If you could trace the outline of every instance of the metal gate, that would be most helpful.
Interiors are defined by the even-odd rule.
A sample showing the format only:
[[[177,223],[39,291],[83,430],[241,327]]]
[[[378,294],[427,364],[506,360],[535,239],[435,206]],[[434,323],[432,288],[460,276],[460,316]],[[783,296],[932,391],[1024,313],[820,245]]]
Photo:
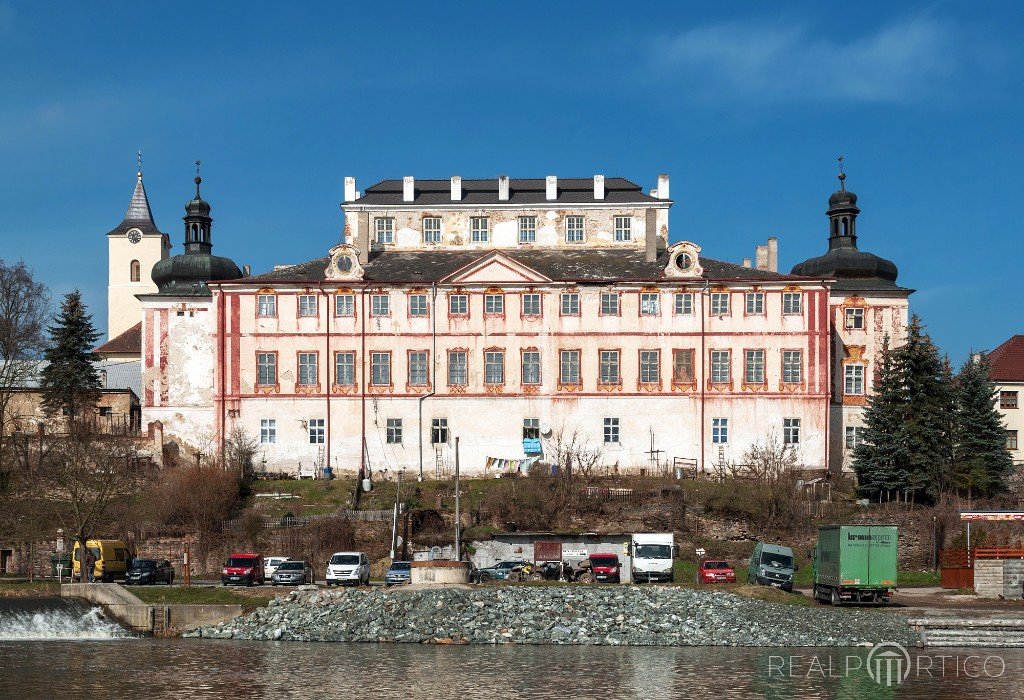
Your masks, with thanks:
[[[539,541],[534,544],[534,559],[535,563],[551,561],[562,561],[562,543],[550,541]]]

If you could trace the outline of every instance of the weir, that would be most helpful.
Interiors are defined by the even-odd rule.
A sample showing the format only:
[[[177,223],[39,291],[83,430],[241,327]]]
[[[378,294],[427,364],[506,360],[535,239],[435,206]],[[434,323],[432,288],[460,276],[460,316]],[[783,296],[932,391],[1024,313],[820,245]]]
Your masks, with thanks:
[[[193,605],[185,604],[151,605],[144,602],[121,585],[112,583],[73,584],[64,584],[61,588],[61,597],[83,600],[101,606],[106,613],[128,630],[145,634],[172,634],[191,630],[201,626],[215,624],[235,618],[244,612],[241,605]]]
[[[106,617],[101,608],[75,600],[53,598],[47,599],[26,599],[0,599],[0,641],[36,641],[53,640],[84,641],[126,638],[131,635],[122,627]]]

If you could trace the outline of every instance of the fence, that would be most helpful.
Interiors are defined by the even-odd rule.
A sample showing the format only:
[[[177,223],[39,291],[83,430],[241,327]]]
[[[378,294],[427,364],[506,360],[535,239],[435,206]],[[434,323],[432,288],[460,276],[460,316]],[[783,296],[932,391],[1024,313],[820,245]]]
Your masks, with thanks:
[[[364,511],[344,510],[333,513],[308,515],[309,516],[283,516],[278,518],[267,516],[262,517],[259,522],[259,527],[266,529],[275,529],[299,527],[322,521],[341,520],[346,520],[368,522],[391,521],[394,516],[394,512],[391,508],[386,510],[370,510]],[[224,524],[226,529],[236,530],[241,528],[245,525],[241,519],[234,519]]]

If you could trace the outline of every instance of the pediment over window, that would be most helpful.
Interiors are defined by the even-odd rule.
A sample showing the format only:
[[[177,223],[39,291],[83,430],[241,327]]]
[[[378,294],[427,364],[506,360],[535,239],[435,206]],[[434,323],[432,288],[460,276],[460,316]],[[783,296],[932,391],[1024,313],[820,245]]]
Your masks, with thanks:
[[[550,282],[550,279],[527,266],[515,260],[501,252],[495,251],[484,256],[456,271],[441,281],[447,284],[506,284],[511,283],[536,284]]]

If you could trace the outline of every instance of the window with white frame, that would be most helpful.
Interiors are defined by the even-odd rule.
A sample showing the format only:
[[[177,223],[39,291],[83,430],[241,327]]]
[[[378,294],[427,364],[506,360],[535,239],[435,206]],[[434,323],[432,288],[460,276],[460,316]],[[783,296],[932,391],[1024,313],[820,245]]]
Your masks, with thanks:
[[[600,353],[600,383],[605,384],[616,384],[620,383],[620,352],[617,350],[602,350]]]
[[[448,418],[433,418],[431,424],[431,444],[447,444],[449,440]]]
[[[274,386],[277,382],[277,353],[257,353],[257,384],[261,386]]]
[[[689,384],[695,382],[694,361],[695,350],[691,349],[673,349],[673,382],[680,384]]]
[[[800,443],[800,439],[801,419],[797,418],[784,418],[783,423],[783,442],[787,445],[795,445]]]
[[[309,444],[325,444],[325,419],[321,418],[317,418],[315,419],[309,419],[307,423],[308,436]]]
[[[388,217],[377,217],[375,221],[376,241],[381,244],[392,244],[394,241],[394,218]]]
[[[535,439],[540,439],[540,418],[524,418],[522,435],[524,440]]]
[[[276,419],[261,419],[260,424],[260,444],[276,444],[277,440],[276,425]]]
[[[674,312],[678,315],[691,315],[693,312],[693,293],[686,293],[680,292],[674,294]]]
[[[726,292],[715,292],[710,294],[710,311],[711,315],[715,315],[722,316],[730,314],[729,302],[730,298],[730,294]]]
[[[338,294],[335,299],[336,305],[336,316],[354,316],[354,295],[350,294]]]
[[[712,418],[712,442],[715,444],[724,444],[728,443],[728,418]]]
[[[413,351],[408,354],[409,362],[408,374],[410,386],[425,386],[429,384],[428,355],[427,351]]]
[[[580,384],[580,350],[562,350],[560,353],[560,383],[564,385],[576,385]]]
[[[860,329],[864,329],[864,308],[847,308],[845,311],[845,328],[849,330]]]
[[[486,294],[484,298],[484,310],[485,314],[498,315],[504,314],[504,295],[500,294]]]
[[[409,296],[409,315],[416,317],[424,317],[429,315],[429,309],[428,298],[426,294],[413,294]]]
[[[845,447],[848,449],[854,449],[863,443],[866,435],[866,428],[859,426],[847,426],[845,429]]]
[[[536,243],[537,221],[536,216],[522,216],[518,218],[519,243]]]
[[[728,383],[730,380],[730,350],[715,350],[711,352],[711,379],[712,383]]]
[[[354,353],[350,352],[337,352],[335,356],[336,364],[335,383],[340,386],[355,386],[355,372]]]
[[[386,444],[402,444],[402,419],[398,418],[388,418],[386,421]]]
[[[565,232],[566,242],[571,243],[580,243],[584,241],[584,217],[580,216],[568,216],[565,220]]]
[[[845,379],[844,386],[844,393],[848,395],[864,395],[864,373],[865,369],[864,365],[858,364],[846,364],[844,372]]]
[[[314,351],[309,353],[299,353],[298,358],[298,384],[304,386],[310,386],[318,384],[318,356]]]
[[[388,352],[375,352],[371,354],[371,384],[375,386],[391,386],[391,354]]]
[[[657,350],[640,350],[640,381],[643,383],[656,383],[660,382],[660,352]]]
[[[616,216],[614,219],[614,240],[618,242],[625,242],[631,240],[631,227],[632,221],[631,217],[625,216]]]
[[[470,221],[471,233],[471,241],[475,243],[487,242],[489,237],[489,222],[488,217],[471,217]]]
[[[798,292],[783,292],[783,314],[787,315],[802,314],[802,293]]]
[[[464,294],[453,294],[449,296],[449,313],[452,315],[468,315],[468,295]]]
[[[277,315],[276,308],[276,295],[272,294],[262,294],[257,296],[258,306],[257,314],[261,317],[273,317]]]
[[[539,352],[533,351],[526,351],[522,353],[522,384],[537,385],[541,384],[541,356]]]
[[[453,386],[466,386],[468,382],[468,357],[466,351],[449,351],[448,356],[448,385]]]
[[[616,316],[620,314],[619,292],[601,292],[601,301],[600,312],[602,316]]]
[[[494,385],[504,384],[504,352],[499,350],[485,351],[485,384]]]
[[[788,384],[793,384],[802,382],[802,351],[798,350],[785,350],[782,354],[782,382]]]
[[[606,417],[603,421],[603,433],[604,443],[609,444],[616,444],[620,442],[620,427],[619,418],[612,418]]]
[[[424,244],[434,244],[441,243],[441,217],[424,217],[422,221],[423,238]]]
[[[656,292],[642,292],[640,295],[640,315],[658,315],[660,312],[660,295]]]
[[[744,354],[745,356],[745,382],[748,384],[761,384],[765,383],[765,351],[760,349],[754,350],[746,350]]]
[[[760,292],[749,292],[745,294],[746,315],[760,315],[764,314],[764,293]]]
[[[561,315],[566,316],[578,316],[580,313],[580,298],[578,293],[572,292],[561,293],[560,302],[561,300]]]
[[[541,295],[536,293],[522,294],[522,315],[527,316],[537,316],[541,315]]]
[[[390,315],[390,297],[386,294],[375,294],[371,296],[371,315],[377,317],[384,317]]]
[[[301,317],[313,317],[317,315],[317,299],[316,295],[299,295],[298,300],[298,315]]]

